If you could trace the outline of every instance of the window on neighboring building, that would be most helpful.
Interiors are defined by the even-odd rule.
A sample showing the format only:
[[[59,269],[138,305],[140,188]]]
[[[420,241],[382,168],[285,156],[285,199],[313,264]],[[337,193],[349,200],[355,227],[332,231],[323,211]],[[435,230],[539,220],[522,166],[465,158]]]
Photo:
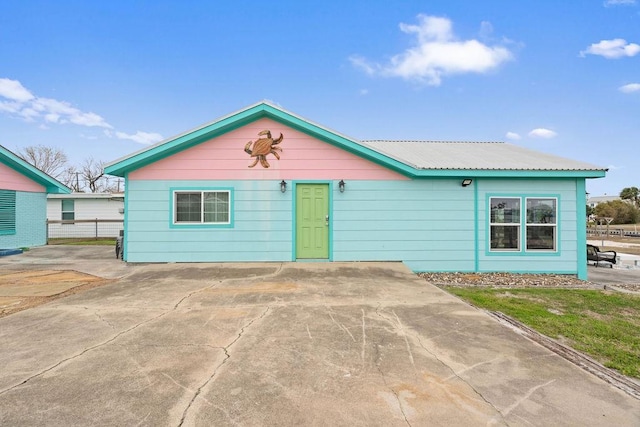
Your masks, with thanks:
[[[10,190],[0,190],[0,235],[16,234],[16,191]]]
[[[231,216],[230,191],[174,191],[174,224],[229,224]]]
[[[62,214],[61,219],[64,220],[74,220],[75,218],[74,204],[74,200],[68,199],[64,199],[62,200],[61,201],[61,208]]]
[[[490,200],[490,229],[491,249],[498,251],[520,251],[520,221],[521,202],[520,198],[498,197],[492,197]]]
[[[537,250],[556,251],[557,209],[557,200],[554,198],[526,198],[526,250]]]

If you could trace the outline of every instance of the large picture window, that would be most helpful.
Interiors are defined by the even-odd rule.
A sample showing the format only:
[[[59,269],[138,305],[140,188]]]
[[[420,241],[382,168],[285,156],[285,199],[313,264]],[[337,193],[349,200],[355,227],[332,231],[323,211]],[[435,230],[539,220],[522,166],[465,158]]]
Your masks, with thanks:
[[[520,198],[492,197],[490,200],[490,223],[491,249],[499,251],[520,251],[520,221],[521,202]]]
[[[534,251],[538,250],[549,251],[556,251],[557,219],[557,200],[554,198],[526,198],[526,249]]]
[[[229,224],[231,219],[230,191],[174,191],[174,224]]]

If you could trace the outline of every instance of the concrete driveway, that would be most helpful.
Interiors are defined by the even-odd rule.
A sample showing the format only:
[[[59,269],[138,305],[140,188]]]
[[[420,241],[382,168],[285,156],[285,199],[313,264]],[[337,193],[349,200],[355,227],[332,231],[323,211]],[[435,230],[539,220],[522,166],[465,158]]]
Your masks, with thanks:
[[[108,257],[92,259],[101,249],[91,248],[80,262],[59,255],[60,268],[120,278],[111,283],[0,319],[0,425],[146,425],[150,426],[211,425],[350,425],[374,426],[413,425],[525,425],[640,426],[640,402],[500,324],[488,316],[416,277],[400,263],[326,264],[187,264],[126,265]],[[23,269],[53,268],[56,248],[41,248],[0,261],[0,268]]]

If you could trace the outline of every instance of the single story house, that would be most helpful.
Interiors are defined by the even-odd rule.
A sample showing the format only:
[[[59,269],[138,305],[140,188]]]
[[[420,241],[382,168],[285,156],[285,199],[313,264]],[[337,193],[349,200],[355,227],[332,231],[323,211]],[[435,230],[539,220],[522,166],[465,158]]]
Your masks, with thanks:
[[[585,179],[603,177],[607,169],[502,143],[358,140],[339,134],[267,102],[261,102],[107,164],[104,172],[126,178],[125,201],[124,260],[133,262],[350,261],[401,261],[415,271],[563,273],[586,279],[586,250]]]
[[[4,147],[0,146],[0,249],[10,249],[42,245],[46,244],[46,224],[47,194],[62,194],[71,193],[70,189],[52,177],[36,168]]]
[[[47,199],[48,238],[96,238],[100,237],[115,238],[123,227],[124,217],[124,193],[83,193],[76,192],[69,194],[48,194]]]

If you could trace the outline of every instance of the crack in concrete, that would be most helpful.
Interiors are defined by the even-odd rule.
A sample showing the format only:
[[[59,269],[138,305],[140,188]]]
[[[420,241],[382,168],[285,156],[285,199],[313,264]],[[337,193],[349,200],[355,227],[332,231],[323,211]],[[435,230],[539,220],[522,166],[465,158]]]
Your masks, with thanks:
[[[96,316],[99,320],[107,324],[110,328],[115,330],[117,328],[113,324],[101,316],[97,311],[98,310],[92,310],[91,308],[84,306],[86,307],[82,307],[86,310],[92,311],[92,314]]]
[[[199,289],[191,292],[187,295],[182,298],[175,304],[174,309],[176,309],[186,300],[198,293],[203,292],[207,290],[212,289],[224,283],[242,280],[246,280],[246,278],[229,278],[227,279],[220,280],[213,284]],[[250,279],[272,277],[277,276],[281,272],[284,267],[284,263],[280,263],[277,270],[275,272],[254,277]]]
[[[454,369],[441,359],[432,351],[425,346],[422,342],[419,335],[416,334],[415,337],[422,348],[430,354],[439,362],[448,369],[450,370],[454,377],[458,379],[467,385],[477,395],[486,403],[492,407],[500,416],[505,425],[509,426],[509,425],[505,418],[505,414],[491,402],[478,390],[468,381],[461,377]]]
[[[189,411],[196,399],[199,398],[202,391],[213,379],[216,375],[218,371],[230,358],[229,348],[235,344],[243,335],[246,329],[250,327],[255,322],[266,316],[270,309],[268,305],[263,313],[253,319],[241,328],[235,339],[226,346],[221,348],[225,354],[224,359],[214,369],[212,373],[200,387],[199,386],[194,395],[183,412],[181,419],[177,427],[183,426]]]
[[[103,342],[87,348],[76,354],[60,361],[14,385],[0,391],[0,395],[4,394],[27,383],[35,378],[39,377],[48,372],[58,367],[67,362],[82,356],[87,353],[110,343],[114,341],[123,335],[145,324],[156,320],[176,310],[182,302],[190,297],[194,294],[216,286],[224,281],[220,281],[198,290],[190,292],[189,294],[179,300],[172,309],[167,310],[157,316],[151,318],[141,322],[116,334],[109,339]],[[114,329],[116,328],[111,323],[107,321],[94,311],[94,314],[101,320],[109,325]],[[89,308],[85,306],[81,306],[82,309],[89,310]]]
[[[406,424],[411,427],[411,424],[408,419],[403,407],[402,402],[399,395],[388,383],[386,377],[379,364],[380,358],[379,346],[377,344],[374,346],[375,356],[375,364],[376,368],[381,376],[385,387],[392,393],[395,398],[398,405],[399,410],[403,417]]]
[[[463,378],[450,366],[435,353],[423,344],[419,334],[411,333],[411,334],[417,341],[421,347],[441,364],[449,370],[450,370],[453,376],[461,381],[471,388],[475,394],[479,396],[482,400],[493,408],[500,416],[505,425],[509,425],[505,419],[505,415],[491,402],[484,397],[482,393],[478,390],[470,383]],[[395,327],[394,320],[387,317],[380,313],[381,304],[380,303],[376,309],[377,315]],[[397,321],[401,328],[402,327],[400,320],[394,310],[393,313]],[[405,340],[407,333],[402,330]],[[406,341],[407,346],[410,345]],[[399,400],[399,396],[396,396]]]
[[[169,313],[171,311],[167,311],[159,315],[141,322],[127,329],[116,334],[109,339],[103,342],[87,348],[74,355],[64,359],[41,371],[27,378],[19,383],[0,391],[0,395],[6,393],[27,383],[33,379],[39,377],[48,372],[58,367],[67,362],[77,358],[91,351],[113,342],[121,336],[145,324],[158,319]]]

